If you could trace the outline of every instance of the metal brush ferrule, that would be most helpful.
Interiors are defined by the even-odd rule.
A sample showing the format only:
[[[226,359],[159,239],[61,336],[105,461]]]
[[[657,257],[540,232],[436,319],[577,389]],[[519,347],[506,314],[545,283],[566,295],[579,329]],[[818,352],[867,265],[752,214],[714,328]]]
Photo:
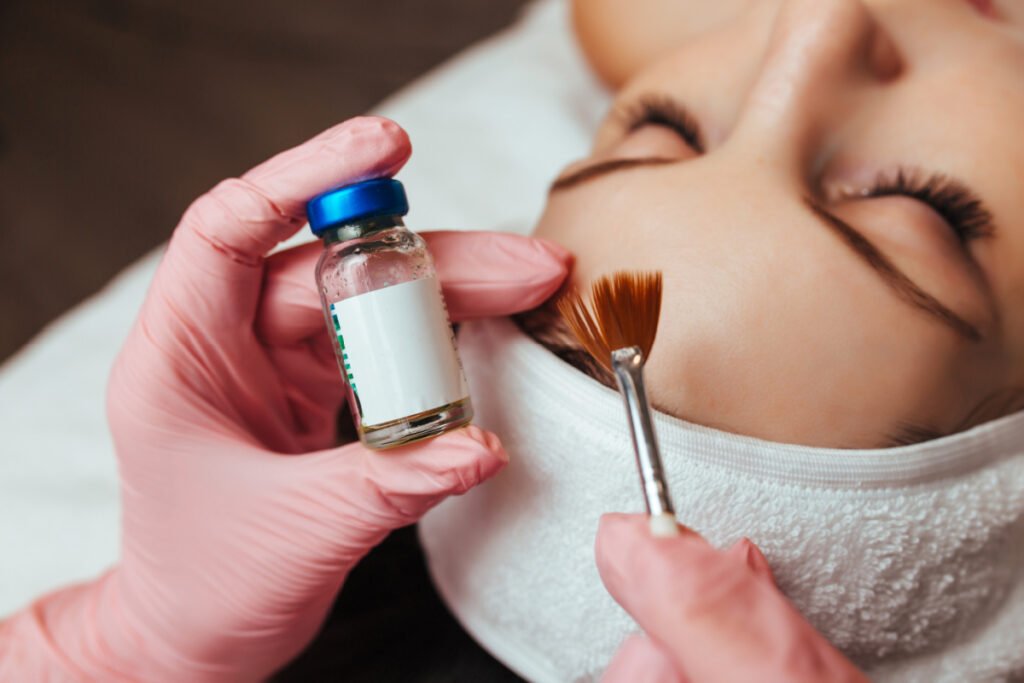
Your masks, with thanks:
[[[637,465],[639,471],[648,514],[654,516],[665,514],[675,516],[665,478],[643,377],[644,358],[640,348],[635,346],[614,350],[611,355],[611,362],[627,412]]]

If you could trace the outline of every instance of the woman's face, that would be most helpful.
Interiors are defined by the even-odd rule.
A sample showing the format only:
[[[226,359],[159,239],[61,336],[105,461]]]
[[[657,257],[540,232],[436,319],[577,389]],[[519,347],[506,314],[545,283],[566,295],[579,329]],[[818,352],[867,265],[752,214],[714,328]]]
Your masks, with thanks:
[[[952,432],[1012,410],[1024,380],[1024,74],[1024,1],[1014,10],[959,0],[796,0],[789,2],[738,3],[734,17],[693,37],[632,77],[618,93],[614,111],[602,125],[591,156],[567,169],[555,184],[536,234],[567,245],[577,256],[575,283],[582,286],[603,274],[622,269],[661,270],[665,279],[663,311],[647,374],[653,400],[661,409],[700,423],[772,440],[824,446],[874,447]]]

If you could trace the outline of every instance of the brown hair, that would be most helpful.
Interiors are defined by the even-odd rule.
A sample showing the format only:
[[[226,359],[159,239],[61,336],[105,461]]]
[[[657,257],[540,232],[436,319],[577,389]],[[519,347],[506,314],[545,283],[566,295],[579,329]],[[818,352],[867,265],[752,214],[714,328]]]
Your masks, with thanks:
[[[612,373],[598,363],[593,358],[582,346],[571,331],[567,323],[557,309],[553,299],[536,308],[519,314],[512,318],[522,331],[562,360],[603,384],[611,388],[616,386]]]

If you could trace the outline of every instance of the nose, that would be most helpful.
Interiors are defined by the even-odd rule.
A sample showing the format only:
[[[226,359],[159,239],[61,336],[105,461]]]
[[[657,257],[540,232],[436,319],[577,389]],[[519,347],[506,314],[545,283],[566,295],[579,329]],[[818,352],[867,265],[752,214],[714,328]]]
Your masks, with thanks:
[[[813,160],[806,158],[829,120],[851,107],[857,96],[896,77],[901,69],[899,54],[894,44],[861,0],[784,0],[778,9],[762,57],[731,137],[740,148],[758,147],[760,160],[781,164],[806,164]]]

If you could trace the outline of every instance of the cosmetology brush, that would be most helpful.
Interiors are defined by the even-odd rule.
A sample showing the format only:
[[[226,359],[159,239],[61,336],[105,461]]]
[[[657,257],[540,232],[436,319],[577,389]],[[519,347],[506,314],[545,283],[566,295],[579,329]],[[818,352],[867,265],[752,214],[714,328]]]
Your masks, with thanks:
[[[659,449],[643,378],[643,368],[654,342],[660,314],[662,291],[662,273],[623,271],[599,278],[591,287],[589,306],[578,291],[571,290],[557,302],[558,309],[579,341],[591,356],[615,375],[627,412],[637,465],[639,471],[652,534],[658,536],[678,535],[678,528],[662,466]]]

